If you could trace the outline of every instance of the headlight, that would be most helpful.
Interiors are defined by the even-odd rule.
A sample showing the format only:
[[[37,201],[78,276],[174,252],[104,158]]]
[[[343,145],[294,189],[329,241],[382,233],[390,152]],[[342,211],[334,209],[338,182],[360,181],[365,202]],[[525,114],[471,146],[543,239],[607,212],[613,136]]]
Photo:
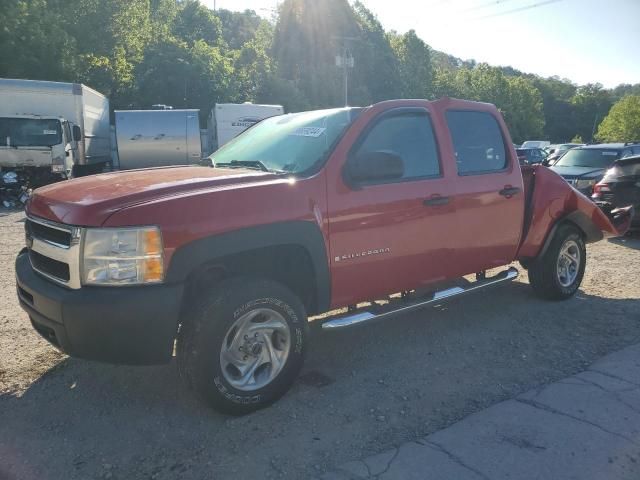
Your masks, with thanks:
[[[162,238],[159,229],[155,227],[143,227],[139,228],[109,229],[94,229],[90,228],[85,231],[82,268],[82,278],[83,284],[92,285],[129,285],[161,282],[164,277],[163,252]]]
[[[575,184],[575,188],[579,190],[594,186],[596,182],[594,179],[578,179]]]

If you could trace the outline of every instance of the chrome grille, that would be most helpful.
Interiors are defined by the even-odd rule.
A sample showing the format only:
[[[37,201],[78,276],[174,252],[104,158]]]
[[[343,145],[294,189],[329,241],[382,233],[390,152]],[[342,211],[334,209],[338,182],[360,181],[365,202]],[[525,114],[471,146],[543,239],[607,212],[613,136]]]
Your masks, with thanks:
[[[76,290],[81,287],[79,266],[80,262],[80,244],[81,228],[57,223],[29,216],[25,222],[26,243],[29,250],[29,256],[32,268],[40,274],[57,283]]]
[[[72,232],[69,228],[61,228],[57,226],[52,226],[51,223],[45,223],[28,218],[25,223],[25,228],[27,236],[40,238],[42,240],[60,247],[68,248],[71,246]]]

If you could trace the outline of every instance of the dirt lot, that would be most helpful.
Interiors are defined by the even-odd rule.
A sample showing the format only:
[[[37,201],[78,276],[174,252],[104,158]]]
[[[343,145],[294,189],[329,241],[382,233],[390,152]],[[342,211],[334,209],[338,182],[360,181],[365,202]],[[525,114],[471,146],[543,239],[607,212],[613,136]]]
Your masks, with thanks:
[[[58,353],[36,335],[18,304],[14,293],[13,260],[23,243],[23,214],[0,211],[0,479],[54,479],[300,478],[305,478],[357,457],[383,451],[396,444],[433,432],[472,412],[529,389],[575,373],[604,354],[640,341],[640,240],[616,239],[589,246],[587,273],[580,292],[568,302],[550,303],[534,298],[524,275],[512,284],[447,305],[356,330],[316,334],[303,376],[290,393],[273,407],[242,418],[225,417],[207,409],[182,388],[174,364],[156,367],[120,367],[75,360]]]

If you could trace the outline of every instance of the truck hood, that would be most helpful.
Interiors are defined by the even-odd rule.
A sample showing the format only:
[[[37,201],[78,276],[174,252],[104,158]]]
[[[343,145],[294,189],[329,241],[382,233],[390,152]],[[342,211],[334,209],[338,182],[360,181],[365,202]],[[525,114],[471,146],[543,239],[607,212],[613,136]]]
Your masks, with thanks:
[[[27,214],[66,224],[82,226],[100,226],[113,213],[129,206],[169,196],[182,194],[194,191],[244,183],[265,181],[279,176],[272,173],[241,169],[227,169],[191,166],[144,169],[101,174],[71,180],[36,189],[27,205]]]
[[[606,169],[589,167],[582,167],[560,166],[553,166],[549,168],[554,171],[561,176],[566,179],[597,179],[605,174]]]

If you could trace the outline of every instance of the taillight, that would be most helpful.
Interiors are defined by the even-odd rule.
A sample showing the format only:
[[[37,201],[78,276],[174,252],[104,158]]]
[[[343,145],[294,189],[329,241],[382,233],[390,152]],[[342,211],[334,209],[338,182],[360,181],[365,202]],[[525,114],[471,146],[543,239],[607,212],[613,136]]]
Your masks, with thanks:
[[[594,198],[600,198],[602,193],[606,193],[611,192],[611,190],[608,184],[604,183],[599,183],[595,185],[594,184],[592,196]]]

